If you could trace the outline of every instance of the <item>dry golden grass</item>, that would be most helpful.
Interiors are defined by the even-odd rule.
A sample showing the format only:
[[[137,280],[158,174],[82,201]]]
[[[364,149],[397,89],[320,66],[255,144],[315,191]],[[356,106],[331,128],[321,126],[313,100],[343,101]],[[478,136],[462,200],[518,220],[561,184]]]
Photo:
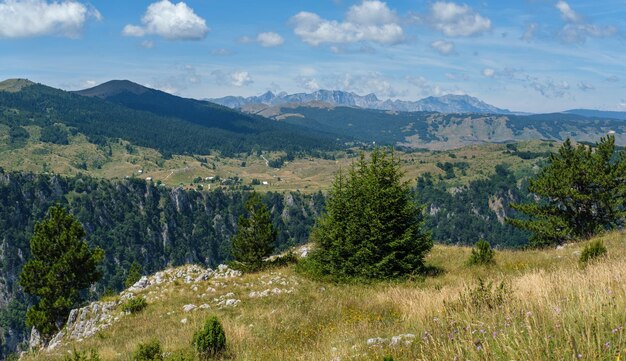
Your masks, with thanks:
[[[87,340],[65,345],[53,352],[27,356],[24,360],[61,360],[74,346],[79,350],[97,349],[103,360],[129,360],[138,343],[157,338],[166,352],[193,351],[190,344],[193,332],[200,328],[209,314],[216,314],[224,325],[228,342],[228,360],[381,360],[389,354],[396,360],[618,360],[626,355],[626,256],[623,233],[612,233],[602,237],[608,249],[608,256],[583,268],[578,263],[578,254],[585,243],[570,245],[559,250],[527,251],[497,251],[495,267],[467,267],[465,263],[470,252],[468,248],[436,246],[428,259],[429,263],[442,269],[442,275],[419,280],[366,284],[329,284],[305,279],[289,268],[222,281],[223,285],[212,280],[199,284],[197,292],[188,284],[157,286],[147,291],[149,306],[138,315],[125,317],[108,329]],[[216,308],[213,299],[232,291],[242,304],[233,308]],[[274,287],[294,290],[292,294],[283,294],[260,298],[250,298],[248,293]],[[415,334],[412,344],[388,345],[391,337],[407,333]],[[182,307],[188,304],[210,303],[212,309],[183,313]],[[476,293],[478,276],[494,285]],[[380,345],[367,345],[368,339],[377,337],[388,339]],[[217,290],[202,299],[198,297],[210,285]],[[496,291],[501,282],[506,286],[502,291]],[[500,296],[501,302],[487,303]],[[287,282],[283,286],[275,280]]]

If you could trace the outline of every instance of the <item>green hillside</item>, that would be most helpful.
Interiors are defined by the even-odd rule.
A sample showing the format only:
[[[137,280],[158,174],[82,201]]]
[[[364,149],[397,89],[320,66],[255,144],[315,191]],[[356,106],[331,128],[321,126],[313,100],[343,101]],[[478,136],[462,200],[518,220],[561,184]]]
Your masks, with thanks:
[[[227,360],[382,360],[387,355],[396,360],[513,360],[517,359],[534,360],[620,360],[626,354],[626,317],[622,311],[626,305],[626,286],[622,278],[626,270],[626,255],[623,248],[623,233],[612,233],[601,238],[608,247],[608,257],[583,268],[578,263],[578,256],[586,242],[543,251],[499,251],[496,255],[496,265],[489,267],[471,267],[464,264],[470,253],[468,248],[436,246],[427,259],[430,264],[441,270],[441,274],[411,281],[352,285],[315,282],[302,277],[291,268],[227,278],[210,277],[205,281],[182,282],[175,274],[198,276],[203,270],[186,267],[162,272],[159,277],[165,280],[157,285],[155,277],[148,278],[154,283],[144,289],[128,292],[148,300],[147,308],[136,315],[120,315],[119,296],[104,298],[117,320],[97,323],[111,325],[78,342],[65,335],[54,349],[28,355],[22,360],[61,360],[72,350],[97,350],[102,360],[129,360],[140,343],[156,340],[160,342],[166,355],[187,355],[186,360],[195,360],[190,338],[209,315],[217,315],[224,325],[228,344]],[[87,322],[104,314],[98,311],[85,314]]]
[[[15,91],[0,91],[0,123],[15,129],[19,127],[36,125],[42,127],[49,127],[59,123],[85,135],[94,143],[105,146],[108,141],[119,139],[127,140],[135,145],[153,148],[168,156],[175,154],[207,154],[214,150],[229,155],[250,152],[254,149],[299,152],[336,149],[341,146],[336,137],[289,125],[280,124],[263,118],[253,117],[217,106],[194,107],[195,101],[189,100],[150,90],[149,94],[154,94],[146,100],[151,106],[131,108],[95,97],[87,97],[37,84],[28,84]],[[16,89],[16,81],[6,81],[0,88]],[[185,109],[196,110],[189,114],[185,113]],[[162,109],[176,109],[168,113]]]

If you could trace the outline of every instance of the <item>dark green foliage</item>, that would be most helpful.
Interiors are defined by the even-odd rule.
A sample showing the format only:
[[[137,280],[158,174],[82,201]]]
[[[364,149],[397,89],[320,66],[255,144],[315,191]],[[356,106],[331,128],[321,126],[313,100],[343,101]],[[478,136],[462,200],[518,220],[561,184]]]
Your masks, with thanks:
[[[560,244],[568,240],[588,238],[603,230],[610,229],[620,224],[624,215],[624,202],[626,198],[626,152],[616,150],[614,136],[609,136],[600,140],[595,149],[589,146],[581,145],[574,147],[568,139],[555,154],[551,155],[548,166],[543,169],[538,176],[530,181],[529,191],[541,198],[541,202],[512,205],[516,209],[531,219],[508,219],[512,225],[532,232],[531,245],[539,247]]]
[[[48,125],[41,129],[40,141],[50,143],[61,145],[65,145],[69,144],[68,133],[65,129],[58,125]]]
[[[192,344],[202,359],[203,358],[213,357],[223,352],[226,348],[226,337],[222,326],[217,317],[211,316],[206,320],[204,327],[200,330],[194,333]]]
[[[390,355],[386,355],[388,356],[384,356],[383,361],[394,361],[394,358]]]
[[[143,297],[135,297],[127,300],[124,304],[122,308],[124,312],[128,312],[132,314],[138,313],[147,307],[147,302],[145,298]]]
[[[261,269],[263,265],[263,259],[271,255],[277,235],[271,221],[271,215],[268,209],[262,202],[258,194],[254,193],[248,200],[245,206],[247,215],[241,215],[239,219],[237,231],[232,241],[233,255],[236,261],[242,265],[245,270],[254,271]]]
[[[20,126],[12,126],[9,131],[9,135],[11,144],[18,145],[22,144],[26,142],[30,136],[30,135],[26,129]]]
[[[163,353],[160,342],[156,339],[147,342],[139,344],[136,350],[134,351],[132,359],[134,361],[163,361]]]
[[[515,218],[518,213],[509,206],[511,202],[524,202],[533,201],[525,186],[526,182],[517,178],[509,168],[504,165],[497,165],[495,173],[488,178],[474,181],[462,187],[456,187],[452,193],[445,182],[437,182],[429,172],[417,179],[416,198],[419,203],[427,205],[425,228],[431,232],[434,240],[439,243],[459,245],[473,245],[476,239],[483,238],[493,245],[510,248],[518,248],[527,244],[530,234],[526,231],[515,227],[502,221],[504,214]],[[494,210],[494,204],[501,204],[497,214]],[[517,185],[521,181],[522,187]]]
[[[29,242],[35,222],[43,218],[51,205],[61,203],[75,215],[87,232],[86,240],[90,246],[102,248],[107,254],[103,262],[103,277],[95,286],[95,292],[84,292],[89,299],[95,299],[108,290],[120,291],[125,288],[124,283],[133,262],[140,263],[143,273],[150,274],[167,267],[193,263],[214,267],[231,259],[231,240],[236,230],[237,219],[244,211],[244,205],[250,194],[246,192],[226,192],[219,190],[201,193],[193,191],[174,190],[137,180],[106,181],[81,175],[70,178],[20,173],[5,173],[0,168],[0,241],[3,259],[0,263],[0,277],[5,280],[2,290],[8,301],[5,307],[0,307],[0,327],[4,333],[1,354],[14,349],[29,332],[24,323],[26,308],[35,303],[36,299],[24,295],[16,280],[26,260],[30,259]],[[307,241],[315,216],[321,212],[325,199],[321,193],[306,195],[296,192],[285,194],[268,192],[262,195],[263,201],[271,211],[272,222],[277,230],[276,249],[280,251]]]
[[[601,240],[596,240],[585,246],[581,253],[579,260],[581,264],[586,264],[593,260],[607,255],[607,249]]]
[[[495,253],[490,244],[486,240],[482,239],[476,243],[475,248],[472,249],[470,257],[468,261],[468,265],[488,265],[495,264],[495,258],[494,260]]]
[[[124,282],[124,286],[127,288],[130,287],[140,280],[141,276],[141,265],[135,261],[134,260],[132,264],[131,265],[126,278]]]
[[[319,276],[340,279],[367,279],[371,278],[382,279],[400,277],[424,272],[424,258],[433,245],[429,235],[422,232],[422,209],[414,200],[408,185],[401,180],[403,174],[393,152],[389,153],[377,148],[372,153],[369,163],[362,154],[360,160],[352,166],[347,175],[341,172],[337,175],[327,203],[326,213],[318,219],[312,237],[318,246],[308,259],[309,270]]]
[[[206,154],[211,150],[218,150],[225,155],[244,153],[256,146],[263,150],[302,152],[317,150],[331,150],[343,147],[335,136],[264,118],[245,114],[206,102],[180,98],[153,90],[139,95],[127,92],[105,100],[83,96],[36,84],[14,93],[0,92],[0,114],[7,115],[0,118],[0,122],[9,126],[36,125],[46,128],[54,123],[61,123],[68,127],[75,128],[93,143],[103,145],[110,139],[120,138],[129,141],[134,145],[155,148],[165,156],[173,154]],[[15,112],[10,109],[20,110]]]
[[[90,350],[89,352],[85,351],[86,352],[80,352],[74,349],[70,354],[65,356],[63,360],[66,361],[99,361],[101,360],[99,354],[94,350]]]
[[[81,224],[61,206],[57,205],[50,208],[47,218],[35,225],[33,235],[30,242],[31,259],[25,264],[20,276],[20,283],[26,293],[36,296],[38,300],[37,304],[28,309],[26,319],[27,324],[33,326],[46,338],[59,330],[63,325],[72,308],[76,307],[81,300],[80,291],[88,287],[100,279],[101,273],[97,268],[105,253],[98,248],[92,250],[84,240],[86,233]]]

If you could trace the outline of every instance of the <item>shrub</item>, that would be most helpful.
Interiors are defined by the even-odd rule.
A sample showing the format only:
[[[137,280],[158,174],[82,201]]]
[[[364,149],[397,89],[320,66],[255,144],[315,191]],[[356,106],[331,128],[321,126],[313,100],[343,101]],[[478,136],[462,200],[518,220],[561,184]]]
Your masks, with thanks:
[[[596,240],[586,245],[581,253],[579,260],[581,264],[586,264],[592,260],[606,255],[608,251],[601,240]]]
[[[490,244],[486,240],[482,239],[475,244],[475,248],[473,248],[468,262],[469,265],[490,265],[495,263],[495,258],[494,260],[495,253]]]
[[[128,272],[127,276],[124,282],[125,287],[128,288],[132,286],[138,281],[141,279],[141,266],[135,260],[131,265]]]
[[[126,301],[123,307],[124,312],[129,312],[132,314],[137,313],[141,311],[147,307],[147,302],[145,298],[143,297],[136,297],[130,299]]]
[[[203,328],[195,333],[193,337],[193,345],[202,358],[212,357],[224,351],[226,347],[226,337],[222,326],[217,317],[211,316],[206,322]]]
[[[74,349],[70,354],[65,356],[63,360],[66,361],[100,361],[100,358],[98,354],[95,350],[93,350],[82,352],[77,351]]]
[[[458,300],[450,303],[446,302],[445,303],[446,308],[453,309],[457,309],[483,310],[481,309],[493,310],[499,308],[507,302],[511,290],[507,283],[503,281],[498,284],[494,284],[492,281],[486,282],[482,279],[478,277],[477,284],[473,287],[467,287],[460,295]]]
[[[160,343],[158,340],[152,340],[146,343],[139,344],[133,355],[132,361],[162,361],[163,359],[162,351]]]

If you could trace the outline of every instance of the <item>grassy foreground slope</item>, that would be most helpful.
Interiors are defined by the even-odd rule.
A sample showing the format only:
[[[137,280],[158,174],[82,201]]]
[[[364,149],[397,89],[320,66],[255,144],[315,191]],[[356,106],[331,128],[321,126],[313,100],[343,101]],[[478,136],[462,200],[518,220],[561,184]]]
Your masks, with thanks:
[[[60,360],[73,348],[80,350],[97,349],[103,360],[129,360],[137,344],[157,338],[167,352],[191,352],[191,338],[209,314],[216,314],[225,326],[229,350],[228,359],[239,360],[381,360],[389,354],[396,360],[577,360],[618,360],[626,357],[626,253],[624,249],[624,233],[612,233],[602,237],[608,249],[608,257],[582,268],[578,263],[579,252],[587,242],[544,251],[498,251],[494,267],[469,267],[465,265],[471,249],[457,247],[435,246],[427,261],[443,271],[440,275],[409,281],[363,285],[341,285],[316,282],[301,277],[291,268],[227,279],[210,279],[194,285],[177,282],[154,286],[143,291],[149,306],[139,314],[123,317],[109,328],[81,342],[67,343],[51,352],[25,356],[24,360]],[[225,297],[242,300],[237,306],[219,308],[216,303]],[[208,303],[212,308],[183,312],[183,305]],[[281,288],[282,293],[259,298],[250,293]],[[480,289],[477,280],[480,276],[487,285]]]

